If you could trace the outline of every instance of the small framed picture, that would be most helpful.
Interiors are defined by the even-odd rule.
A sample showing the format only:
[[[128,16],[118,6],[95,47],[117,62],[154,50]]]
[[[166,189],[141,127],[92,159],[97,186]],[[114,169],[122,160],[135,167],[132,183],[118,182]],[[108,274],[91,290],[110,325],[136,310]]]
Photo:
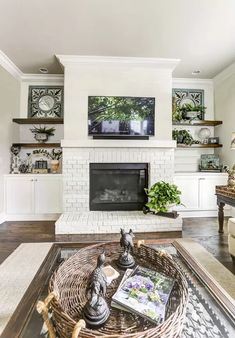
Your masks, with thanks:
[[[219,144],[219,137],[211,137],[208,139],[208,143],[211,144]]]
[[[200,171],[210,171],[219,172],[221,168],[220,164],[220,160],[218,155],[210,154],[202,154],[201,157],[199,168]]]

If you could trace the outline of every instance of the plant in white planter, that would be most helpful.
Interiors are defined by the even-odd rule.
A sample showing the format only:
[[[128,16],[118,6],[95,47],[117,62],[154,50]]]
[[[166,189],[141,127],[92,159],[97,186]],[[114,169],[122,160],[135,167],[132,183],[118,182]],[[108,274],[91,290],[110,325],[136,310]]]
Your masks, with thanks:
[[[149,199],[148,204],[147,202],[143,210],[145,214],[146,213],[151,212],[159,215],[164,216],[175,218],[179,215],[174,211],[170,211],[170,207],[171,208],[176,205],[180,205],[181,203],[180,197],[181,193],[176,185],[168,183],[163,181],[156,182],[153,186],[148,189],[146,187],[145,191]]]
[[[40,126],[38,127],[34,126],[34,128],[30,129],[33,134],[34,134],[34,138],[39,142],[45,142],[47,141],[49,137],[54,135],[55,129],[54,127],[48,128],[46,126],[42,127]]]

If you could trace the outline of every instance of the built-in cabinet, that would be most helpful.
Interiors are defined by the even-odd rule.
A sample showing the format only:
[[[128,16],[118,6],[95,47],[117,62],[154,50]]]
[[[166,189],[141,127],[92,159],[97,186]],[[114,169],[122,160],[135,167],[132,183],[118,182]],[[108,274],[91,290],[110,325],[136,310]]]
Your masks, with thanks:
[[[54,214],[58,214],[62,212],[62,175],[56,174],[35,175],[27,174],[22,174],[20,175],[5,175],[4,179],[5,181],[5,211],[6,215],[27,215],[36,216]]]
[[[215,185],[227,185],[227,173],[204,173],[196,172],[194,173],[183,173],[175,174],[174,178],[174,182],[178,187],[182,194],[181,199],[183,205],[177,207],[177,210],[187,213],[187,212],[212,211],[217,212],[217,204],[215,192]]]

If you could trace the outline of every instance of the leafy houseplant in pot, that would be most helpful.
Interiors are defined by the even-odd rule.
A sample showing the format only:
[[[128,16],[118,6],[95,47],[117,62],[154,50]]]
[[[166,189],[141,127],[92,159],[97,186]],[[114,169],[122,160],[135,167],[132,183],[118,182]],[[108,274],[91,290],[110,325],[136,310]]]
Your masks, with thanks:
[[[30,129],[33,134],[34,134],[34,138],[39,142],[45,142],[47,141],[49,137],[54,135],[55,129],[54,127],[48,128],[46,126],[42,127],[40,126],[38,127],[34,126],[34,128]]]
[[[180,205],[181,203],[180,197],[181,193],[176,185],[168,183],[163,181],[159,181],[152,186],[148,190],[146,187],[145,191],[149,199],[149,202],[145,206],[143,210],[144,214],[151,212],[158,215],[172,218],[176,218],[179,214],[175,211],[169,211],[172,207],[176,205]]]
[[[177,144],[178,144],[193,145],[191,144],[198,142],[196,141],[195,141],[189,131],[185,130],[186,129],[180,130],[176,130],[176,129],[172,131],[172,136],[173,140],[176,140]]]
[[[183,120],[204,120],[205,110],[206,112],[206,107],[201,105],[185,104],[180,108],[180,109],[182,116]]]

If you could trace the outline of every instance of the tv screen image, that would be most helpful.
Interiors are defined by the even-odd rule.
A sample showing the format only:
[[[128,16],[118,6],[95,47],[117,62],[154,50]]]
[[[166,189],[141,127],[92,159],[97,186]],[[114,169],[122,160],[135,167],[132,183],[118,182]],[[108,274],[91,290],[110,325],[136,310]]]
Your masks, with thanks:
[[[154,136],[155,97],[133,97],[111,96],[88,96],[88,127],[89,135],[107,135],[148,136]]]

